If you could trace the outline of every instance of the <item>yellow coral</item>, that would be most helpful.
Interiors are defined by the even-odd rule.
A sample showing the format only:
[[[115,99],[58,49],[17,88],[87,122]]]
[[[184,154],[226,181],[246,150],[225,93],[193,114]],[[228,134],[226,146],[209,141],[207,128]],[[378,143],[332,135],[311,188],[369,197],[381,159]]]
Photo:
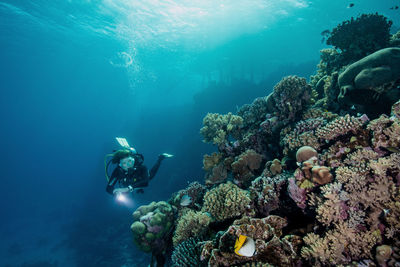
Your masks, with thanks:
[[[208,113],[203,120],[203,126],[200,131],[204,138],[204,142],[211,142],[214,144],[224,144],[227,140],[230,134],[234,138],[238,138],[239,134],[239,131],[243,124],[243,118],[237,115],[230,113],[223,115],[216,113]]]
[[[174,246],[178,245],[179,243],[192,237],[196,237],[197,236],[207,229],[208,226],[212,219],[206,213],[201,211],[197,212],[190,209],[184,211],[182,216],[178,220],[177,226],[173,236],[173,242]]]
[[[222,157],[222,154],[220,153],[215,153],[215,152],[210,155],[204,155],[203,160],[203,168],[205,171],[209,171],[210,170],[217,165],[220,161]]]
[[[229,181],[228,183],[222,184],[215,188],[207,192],[204,197],[204,204],[202,210],[204,212],[209,212],[216,220],[221,221],[229,218],[233,218],[244,214],[250,203],[249,193],[245,190],[241,189]]]

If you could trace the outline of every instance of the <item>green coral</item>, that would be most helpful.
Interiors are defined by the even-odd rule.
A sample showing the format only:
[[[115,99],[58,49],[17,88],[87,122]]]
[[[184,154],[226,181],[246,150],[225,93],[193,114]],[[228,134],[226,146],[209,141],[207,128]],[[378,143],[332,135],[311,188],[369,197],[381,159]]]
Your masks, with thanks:
[[[222,184],[207,192],[204,197],[204,203],[202,211],[210,213],[217,221],[221,221],[232,218],[240,216],[244,214],[248,208],[251,201],[248,191],[240,189],[239,187],[230,182]]]
[[[164,201],[153,202],[148,205],[141,206],[132,214],[134,221],[131,226],[131,229],[134,237],[134,241],[138,248],[145,252],[149,252],[162,253],[168,243],[171,242],[171,235],[176,208]]]
[[[131,230],[135,233],[140,234],[142,234],[146,232],[146,226],[142,223],[138,221],[134,222],[131,226]]]
[[[220,145],[221,144],[225,144],[231,135],[234,139],[238,139],[240,135],[240,129],[243,124],[243,118],[239,116],[230,113],[223,115],[216,113],[208,113],[203,120],[203,126],[200,131],[204,138],[204,142],[206,142]]]
[[[202,211],[196,212],[192,210],[188,209],[184,211],[182,216],[178,220],[177,224],[176,229],[173,236],[173,242],[174,246],[178,245],[181,242],[190,238],[191,237],[195,237],[201,235],[207,228],[211,221],[211,217],[206,213]]]
[[[175,267],[190,267],[195,266],[199,267],[203,266],[207,266],[207,264],[206,263],[201,261],[200,257],[201,251],[201,245],[199,244],[200,240],[197,238],[191,238],[179,244],[174,250],[171,257],[172,261],[172,266]]]
[[[275,85],[273,91],[267,98],[268,106],[271,108],[269,109],[274,111],[278,117],[280,123],[287,124],[294,121],[308,105],[312,103],[312,96],[313,94],[311,86],[307,84],[307,79],[296,76],[288,76],[283,78],[280,82]]]

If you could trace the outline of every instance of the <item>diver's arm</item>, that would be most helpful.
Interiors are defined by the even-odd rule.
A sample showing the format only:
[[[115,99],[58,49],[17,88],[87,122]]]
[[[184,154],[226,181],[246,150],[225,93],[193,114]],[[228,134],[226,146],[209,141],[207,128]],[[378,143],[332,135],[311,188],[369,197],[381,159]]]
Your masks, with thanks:
[[[106,190],[108,193],[112,195],[113,194],[114,188],[117,182],[121,177],[121,171],[118,167],[116,168],[115,168],[107,185]]]
[[[162,161],[165,157],[164,157],[161,155],[160,155],[157,160],[153,167],[151,169],[148,175],[148,180],[149,180],[153,179],[157,172],[160,166]]]

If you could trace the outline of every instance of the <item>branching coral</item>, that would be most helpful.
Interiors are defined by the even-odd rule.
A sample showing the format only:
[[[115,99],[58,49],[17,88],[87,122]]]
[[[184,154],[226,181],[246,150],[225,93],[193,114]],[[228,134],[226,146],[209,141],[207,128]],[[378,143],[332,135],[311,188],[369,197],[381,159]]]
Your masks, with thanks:
[[[381,115],[379,118],[374,120],[370,122],[367,128],[373,132],[373,137],[372,142],[373,148],[377,151],[381,151],[382,148],[390,150],[395,150],[400,148],[400,119],[396,117],[389,117],[385,115]]]
[[[223,115],[215,113],[208,113],[203,120],[203,126],[200,131],[204,138],[204,142],[209,142],[215,144],[222,145],[227,142],[230,136],[234,138],[238,139],[240,135],[240,129],[243,124],[243,118],[239,116],[230,113]]]
[[[320,139],[327,140],[331,140],[335,139],[340,136],[344,135],[350,132],[354,134],[356,134],[358,130],[362,129],[363,123],[362,119],[351,116],[347,114],[343,117],[340,117],[334,120],[323,127],[319,128],[316,132],[316,136]]]
[[[206,142],[218,144],[218,152],[204,157],[203,163],[206,174],[207,188],[198,183],[178,192],[170,201],[172,206],[154,203],[141,207],[133,214],[134,222],[131,227],[137,244],[145,251],[162,254],[173,240],[175,250],[172,257],[174,266],[269,266],[342,266],[352,264],[376,264],[396,266],[400,259],[400,101],[393,105],[390,116],[390,104],[400,99],[399,82],[380,85],[376,82],[394,73],[400,65],[392,62],[397,61],[397,48],[389,50],[396,56],[381,64],[375,65],[369,62],[358,69],[357,64],[344,69],[343,63],[344,55],[352,57],[373,47],[367,44],[360,53],[354,45],[347,49],[326,51],[318,75],[314,77],[313,88],[325,93],[325,97],[312,107],[314,92],[304,79],[293,76],[287,77],[275,86],[273,93],[241,108],[238,116],[230,114],[208,114],[204,120],[204,126],[201,131]],[[350,109],[347,104],[341,106],[335,99],[339,92],[338,73],[342,73],[340,85],[355,91],[355,96],[366,99],[360,90],[378,93],[386,111],[375,113],[371,122],[357,104]],[[358,22],[354,21],[341,25],[342,29],[352,29]],[[381,92],[390,87],[393,93],[392,98]],[[331,42],[340,35],[337,28],[331,35]],[[247,245],[253,249],[237,251]],[[309,146],[298,151],[296,158],[295,151],[303,146]],[[376,107],[365,105],[367,111]],[[173,225],[177,226],[172,238]],[[362,15],[359,20],[370,18]],[[373,19],[383,19],[379,15]],[[381,27],[389,25],[382,22]],[[233,179],[235,183],[225,181]]]
[[[349,263],[353,260],[359,260],[372,257],[371,251],[373,246],[377,243],[381,241],[380,232],[378,231],[366,231],[358,232],[354,229],[350,227],[345,223],[338,223],[334,230],[328,230],[323,237],[313,233],[306,235],[303,239],[305,246],[302,248],[301,253],[302,257],[313,262],[317,262],[321,265],[337,265]]]
[[[283,188],[286,188],[288,176],[284,174],[282,174],[273,178],[269,177],[259,177],[253,181],[249,189],[253,197],[254,201],[254,205],[258,215],[263,216],[269,216],[270,212],[275,210],[279,208],[280,200],[279,201],[280,194]]]
[[[279,83],[274,86],[274,91],[268,97],[268,101],[277,113],[279,120],[286,122],[290,122],[294,120],[311,102],[311,98],[312,94],[311,90],[311,86],[307,84],[306,80],[304,78],[300,78],[296,76],[289,76],[282,79]]]
[[[319,149],[320,145],[316,136],[315,135],[315,130],[326,124],[326,120],[321,117],[316,118],[312,118],[296,123],[296,124],[293,130],[286,134],[284,130],[282,130],[281,135],[281,139],[280,144],[284,147],[283,154],[288,154],[289,152],[294,151],[303,146],[307,146],[311,147],[315,149]]]
[[[268,106],[266,97],[260,97],[255,99],[252,103],[253,104],[249,104],[243,105],[239,110],[237,114],[243,118],[243,127],[246,129],[252,129],[250,128],[258,127],[260,123],[264,121],[267,114],[272,112]]]
[[[243,215],[249,208],[250,201],[249,194],[247,191],[241,189],[232,183],[229,182],[225,184],[222,184],[211,190],[206,193],[204,197],[204,203],[202,211],[210,213],[216,221],[222,221],[230,218],[234,218]]]
[[[209,215],[203,212],[196,212],[192,210],[188,209],[183,212],[183,213],[178,220],[176,228],[173,237],[173,242],[174,246],[178,245],[181,242],[190,238],[191,237],[195,237],[200,235],[204,233],[208,226],[211,221],[211,219]]]
[[[172,260],[172,267],[189,267],[196,266],[200,267],[205,265],[204,263],[200,261],[201,246],[199,244],[199,239],[197,238],[191,238],[181,243],[177,246],[176,246],[174,250],[171,258]]]

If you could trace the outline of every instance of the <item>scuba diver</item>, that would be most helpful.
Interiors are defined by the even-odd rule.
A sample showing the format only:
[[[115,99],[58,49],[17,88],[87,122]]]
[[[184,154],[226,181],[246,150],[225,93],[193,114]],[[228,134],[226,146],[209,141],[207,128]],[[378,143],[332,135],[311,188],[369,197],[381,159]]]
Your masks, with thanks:
[[[166,158],[174,156],[166,153],[160,154],[156,162],[149,172],[147,168],[143,163],[144,159],[142,154],[137,153],[135,149],[129,146],[129,145],[125,138],[115,138],[123,148],[114,152],[114,153],[106,155],[105,164],[105,168],[107,180],[108,181],[106,189],[108,193],[116,196],[118,200],[124,200],[124,195],[134,191],[134,190],[138,193],[144,193],[143,187],[147,187],[149,182],[156,174],[162,161]],[[112,163],[117,165],[110,176],[108,174],[108,166]],[[112,157],[110,161],[106,162],[108,157]]]

